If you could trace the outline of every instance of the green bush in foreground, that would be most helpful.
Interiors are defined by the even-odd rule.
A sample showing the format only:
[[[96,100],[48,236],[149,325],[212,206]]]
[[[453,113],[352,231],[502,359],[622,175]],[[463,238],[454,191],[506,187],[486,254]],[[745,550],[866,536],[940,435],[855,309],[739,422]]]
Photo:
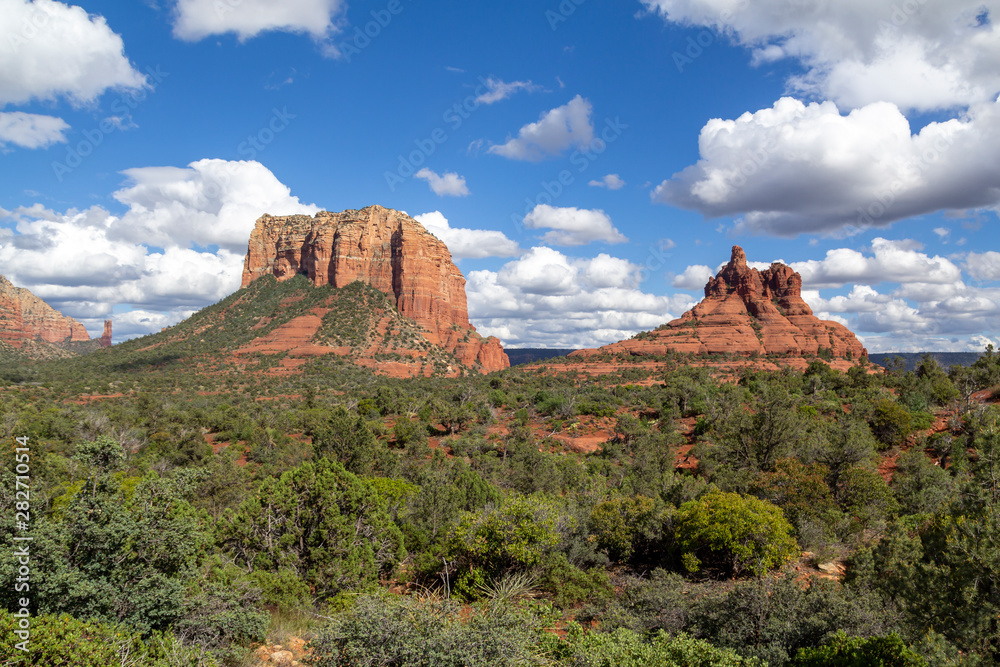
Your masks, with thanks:
[[[515,667],[545,664],[536,650],[539,629],[532,615],[517,613],[513,607],[498,605],[469,609],[451,600],[421,601],[410,597],[374,596],[359,598],[353,609],[336,616],[309,645],[310,655],[304,663],[313,667]]]
[[[154,634],[144,642],[138,633],[117,625],[80,620],[65,614],[36,616],[30,619],[30,634],[26,653],[15,646],[20,639],[14,632],[18,625],[18,619],[5,610],[0,610],[0,663],[7,667],[33,666],[42,667],[105,667],[121,665],[141,665],[148,667],[215,667],[218,663],[198,650],[183,646],[171,635]]]
[[[653,636],[652,641],[645,641],[639,633],[622,628],[610,633],[583,632],[569,638],[573,656],[569,664],[578,667],[766,667],[766,663],[754,658],[744,658],[732,651],[716,648],[704,640],[695,639],[683,634],[672,638],[662,631]]]
[[[675,538],[682,554],[685,567],[690,571],[697,571],[704,565],[737,575],[746,572],[759,576],[797,556],[799,552],[798,545],[791,536],[792,528],[779,508],[768,502],[734,493],[712,492],[697,500],[682,504],[674,516]]]
[[[860,638],[847,636],[842,632],[838,632],[825,646],[801,649],[792,664],[796,667],[926,667],[927,663],[924,659],[907,647],[897,635],[893,634],[883,637]]]

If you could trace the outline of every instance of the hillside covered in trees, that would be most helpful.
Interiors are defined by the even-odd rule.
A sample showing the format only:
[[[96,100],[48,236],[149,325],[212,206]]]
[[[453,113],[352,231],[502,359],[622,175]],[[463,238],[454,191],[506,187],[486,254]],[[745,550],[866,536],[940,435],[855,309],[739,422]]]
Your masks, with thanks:
[[[179,363],[179,358],[242,343],[180,335],[177,329],[158,334],[171,344],[140,339],[78,359],[6,365],[0,390],[0,418],[9,458],[27,441],[31,474],[31,654],[13,649],[17,617],[2,613],[4,664],[73,665],[258,665],[262,646],[300,642],[300,665],[977,665],[994,663],[1000,602],[997,467],[1000,463],[999,356],[990,348],[973,366],[944,369],[928,356],[911,372],[858,366],[843,374],[816,357],[804,371],[754,372],[721,379],[673,354],[655,372],[638,366],[596,378],[578,374],[570,361],[468,377],[391,379],[329,357],[311,359],[296,376],[244,373],[232,364]],[[16,559],[0,561],[4,609],[18,609]],[[7,512],[1,538],[9,554],[21,532]],[[3,467],[5,507],[15,504],[14,466]],[[264,363],[251,354],[239,363]]]

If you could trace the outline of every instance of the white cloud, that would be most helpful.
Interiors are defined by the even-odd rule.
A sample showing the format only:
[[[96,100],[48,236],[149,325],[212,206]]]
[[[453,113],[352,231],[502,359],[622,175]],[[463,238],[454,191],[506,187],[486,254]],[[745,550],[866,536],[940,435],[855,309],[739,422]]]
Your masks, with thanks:
[[[498,271],[473,271],[469,273],[467,287],[470,316],[482,334],[499,336],[506,346],[585,347],[598,346],[630,337],[639,331],[651,329],[673,318],[670,307],[691,305],[668,297],[647,294],[638,289],[643,268],[624,259],[601,254],[594,258],[572,258],[548,247],[534,247],[516,260],[507,263]]]
[[[814,0],[792,3],[781,0],[642,0],[646,6],[657,11],[668,20],[685,25],[713,27],[753,51],[756,64],[787,58],[798,60],[807,70],[789,81],[790,89],[823,97],[854,108],[885,100],[905,109],[930,110],[966,106],[994,99],[1000,90],[1000,33],[995,14],[983,0],[913,1],[880,0],[824,2]]]
[[[14,222],[14,232],[0,235],[0,267],[13,283],[27,288],[65,314],[81,318],[93,336],[101,332],[101,320],[111,315],[114,306],[124,306],[141,315],[114,314],[116,340],[125,335],[153,332],[229,295],[239,287],[247,240],[255,221],[263,212],[314,213],[316,207],[303,207],[267,169],[256,163],[201,160],[184,169],[158,168],[128,170],[134,184],[113,194],[130,209],[120,218],[99,207],[57,213],[38,204],[3,213]],[[221,245],[218,251],[205,250],[210,245]]]
[[[996,281],[1000,280],[1000,252],[992,251],[988,251],[983,253],[969,253],[966,257],[964,266],[969,275],[974,279],[978,281]]]
[[[466,196],[470,194],[466,184],[465,178],[454,172],[447,172],[443,175],[439,175],[428,168],[422,168],[415,175],[416,178],[427,181],[435,194],[439,196]]]
[[[510,97],[521,90],[532,92],[540,89],[540,86],[534,84],[530,81],[518,81],[508,82],[492,77],[488,77],[485,81],[488,90],[475,99],[476,103],[489,105],[501,101]]]
[[[113,337],[116,342],[122,340],[134,337],[157,332],[166,327],[176,324],[190,316],[195,311],[180,311],[168,313],[138,309],[114,314],[113,319]],[[95,326],[100,323],[95,321]]]
[[[506,237],[502,232],[491,230],[479,230],[450,227],[449,222],[441,212],[434,211],[414,216],[414,219],[423,224],[425,228],[446,244],[453,257],[457,259],[468,258],[506,257],[515,256],[521,252],[517,242]]]
[[[572,265],[570,258],[555,250],[544,247],[536,247],[527,252],[523,257],[507,264],[500,270],[500,276],[504,285],[515,287],[526,294],[541,295],[571,294],[579,292],[579,268]]]
[[[335,21],[347,4],[342,0],[284,0],[278,3],[271,0],[177,0],[174,27],[174,35],[182,40],[197,41],[211,35],[234,32],[242,42],[268,31],[280,31],[309,34],[315,39],[322,39],[336,31]]]
[[[794,263],[792,267],[802,273],[804,283],[803,298],[811,306],[818,317],[840,321],[863,338],[870,351],[981,351],[985,337],[1000,329],[1000,288],[989,285],[979,287],[967,285],[960,267],[948,259],[919,252],[921,245],[912,241],[890,241],[874,239],[871,256],[848,249],[830,250],[824,260]],[[1000,279],[1000,253],[970,253],[962,266],[972,278],[988,282]],[[825,298],[820,295],[819,288],[850,286],[849,292]]]
[[[235,253],[245,253],[247,240],[257,218],[264,213],[275,215],[314,214],[320,209],[314,205],[303,204],[263,165],[254,161],[229,161],[217,159],[204,159],[189,164],[186,168],[168,167],[148,167],[124,170],[124,174],[132,181],[131,185],[114,193],[115,199],[129,207],[129,211],[113,224],[111,232],[116,237],[142,244],[163,247],[187,247],[194,244],[204,247],[216,245]]]
[[[0,105],[12,103],[18,104],[36,100],[51,100],[64,95],[77,104],[90,103],[109,88],[140,88],[146,85],[146,77],[135,70],[124,54],[123,38],[111,30],[103,16],[89,15],[83,8],[49,0],[0,0],[0,14],[4,17],[0,25]]]
[[[618,174],[609,174],[598,180],[592,180],[587,184],[590,186],[606,188],[610,190],[618,190],[624,187],[626,183],[620,178]]]
[[[16,233],[0,243],[0,260],[6,276],[17,285],[26,287],[64,314],[83,319],[92,335],[100,333],[101,319],[110,317],[113,306],[127,303],[138,309],[163,311],[165,317],[177,319],[179,312],[187,313],[219,300],[239,288],[243,255],[221,250],[215,253],[183,248],[170,248],[161,253],[152,253],[140,244],[114,238],[112,228],[117,218],[99,207],[59,214],[34,207],[15,211]],[[116,329],[116,337],[124,332]]]
[[[65,121],[57,117],[19,112],[0,112],[0,148],[5,144],[13,144],[28,149],[44,148],[56,143],[66,143],[65,131],[70,127]]]
[[[676,288],[695,291],[700,291],[704,289],[709,280],[713,278],[715,273],[710,267],[703,265],[691,265],[686,268],[683,273],[674,277],[671,282],[672,286]]]
[[[842,116],[832,102],[808,104],[785,97],[770,107],[734,120],[712,119],[703,127],[699,140],[700,160],[655,188],[654,200],[700,211],[710,217],[744,214],[735,227],[737,232],[771,234],[789,237],[804,233],[849,234],[865,228],[886,226],[899,219],[940,210],[975,209],[1000,204],[1000,163],[995,146],[1000,145],[1000,102],[974,107],[964,119],[930,123],[914,136],[905,117],[890,103],[875,103]]]
[[[558,155],[572,147],[582,148],[590,144],[594,138],[594,128],[591,118],[592,106],[589,101],[578,95],[567,104],[553,109],[542,115],[539,121],[526,125],[520,129],[517,138],[512,138],[502,145],[494,145],[489,148],[489,152],[511,159],[531,161],[539,161],[547,157]]]
[[[867,256],[861,252],[847,248],[834,249],[827,252],[824,259],[793,262],[790,266],[801,275],[805,286],[815,289],[857,284],[873,285],[885,282],[895,283],[954,284],[961,281],[961,269],[948,259],[938,256],[931,257],[919,251],[907,242],[875,238],[872,242],[871,255]]]
[[[572,207],[554,207],[542,204],[536,206],[524,219],[525,228],[534,229],[552,229],[542,237],[543,242],[566,246],[576,246],[598,241],[609,243],[617,243],[628,242],[627,238],[614,227],[611,220],[603,210],[589,210]]]

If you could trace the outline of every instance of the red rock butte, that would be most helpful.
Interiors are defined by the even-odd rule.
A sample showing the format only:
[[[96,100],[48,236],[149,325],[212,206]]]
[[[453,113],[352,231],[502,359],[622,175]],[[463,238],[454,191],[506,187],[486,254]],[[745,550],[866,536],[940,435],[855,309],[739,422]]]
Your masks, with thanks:
[[[482,338],[469,321],[464,276],[455,265],[445,244],[404,213],[376,206],[336,213],[321,211],[313,217],[305,215],[278,217],[265,215],[258,219],[250,238],[242,278],[243,288],[261,276],[274,274],[280,282],[303,273],[315,286],[331,285],[340,289],[355,281],[367,283],[390,297],[400,313],[424,328],[427,340],[449,351],[467,366],[478,365],[487,372],[509,367],[509,360],[497,338]]]
[[[74,319],[63,315],[26,289],[16,287],[4,277],[0,275],[0,340],[9,344],[16,348],[22,348],[27,342],[36,341],[57,345],[90,341],[90,337],[82,324]]]
[[[651,356],[677,352],[699,355],[722,354],[745,356],[815,356],[824,350],[837,359],[858,363],[867,358],[867,351],[850,330],[836,322],[817,319],[801,297],[802,277],[787,265],[776,262],[762,272],[748,266],[745,253],[739,246],[733,246],[730,262],[705,286],[705,299],[681,317],[648,334],[593,350],[579,350],[569,356],[587,357],[606,353]]]

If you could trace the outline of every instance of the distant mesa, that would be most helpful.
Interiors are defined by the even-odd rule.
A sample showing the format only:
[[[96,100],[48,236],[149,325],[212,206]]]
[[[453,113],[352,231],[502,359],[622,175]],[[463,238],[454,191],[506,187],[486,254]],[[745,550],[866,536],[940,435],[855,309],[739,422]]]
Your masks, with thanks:
[[[280,283],[302,274],[316,286],[342,288],[359,281],[369,285],[387,296],[401,315],[416,324],[427,342],[448,352],[463,366],[486,372],[509,368],[509,360],[498,339],[479,336],[468,317],[464,276],[453,262],[447,246],[405,213],[375,205],[359,210],[348,210],[337,213],[322,211],[313,216],[299,215],[280,217],[265,215],[258,219],[250,236],[241,285],[245,288],[262,276],[274,275]]]
[[[0,275],[0,342],[28,357],[39,358],[62,357],[92,351],[103,344],[103,339],[91,339],[83,325],[75,319],[63,315],[26,289],[17,287],[4,277]],[[108,344],[110,346],[110,321],[105,326]]]
[[[637,357],[663,355],[672,352],[689,353],[695,355],[735,355],[745,357],[827,357],[841,367],[854,365],[867,359],[867,351],[852,332],[838,322],[819,320],[801,297],[802,277],[785,264],[776,262],[762,272],[749,267],[742,247],[734,246],[730,262],[705,286],[705,299],[681,317],[651,332],[597,349],[575,351],[569,357],[586,358],[601,354],[625,354]]]

